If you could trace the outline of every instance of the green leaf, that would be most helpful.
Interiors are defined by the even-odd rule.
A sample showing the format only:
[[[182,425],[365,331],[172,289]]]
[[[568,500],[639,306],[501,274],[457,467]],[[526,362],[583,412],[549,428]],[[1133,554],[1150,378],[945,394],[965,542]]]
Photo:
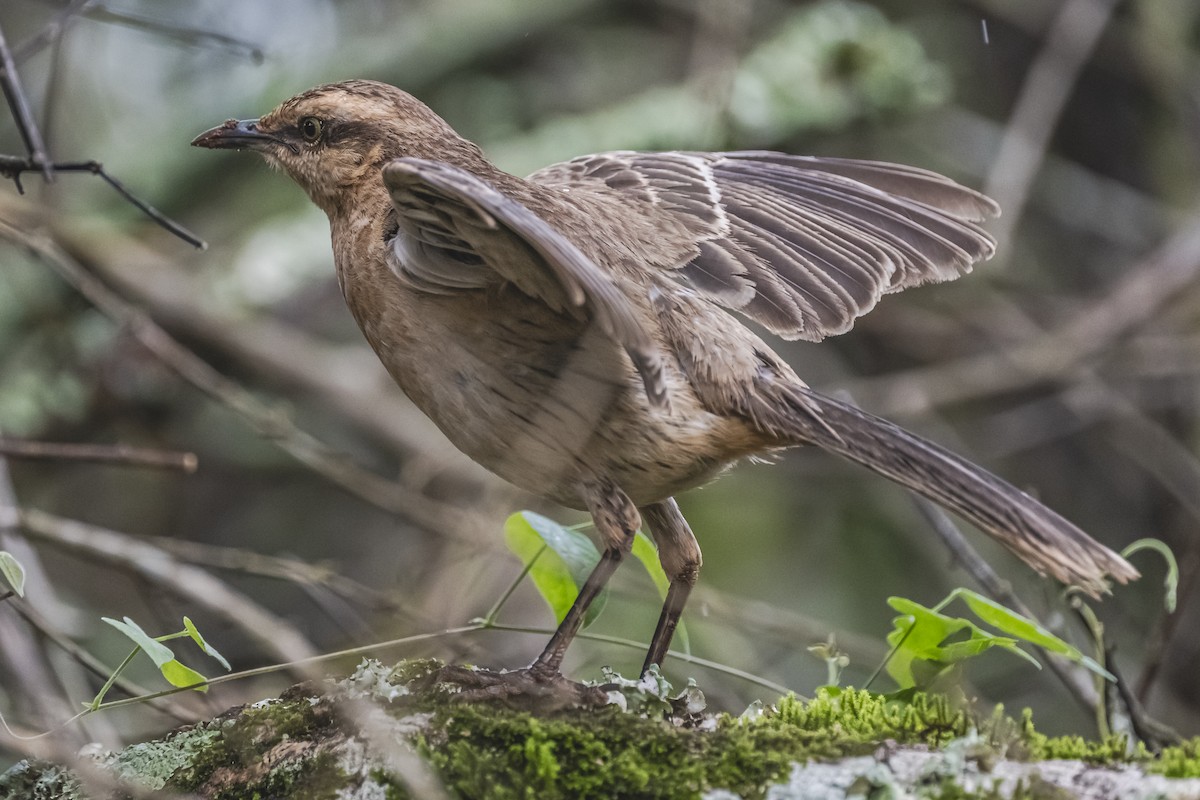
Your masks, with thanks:
[[[164,664],[174,660],[174,654],[168,647],[147,634],[130,617],[124,617],[123,622],[102,616],[102,620],[120,631],[133,641],[139,648],[148,655],[155,664],[161,670]]]
[[[652,540],[643,533],[639,531],[635,537],[632,548],[632,553],[643,566],[658,590],[661,599],[665,599],[669,588],[669,581],[661,565],[656,547]],[[690,654],[690,640],[685,626],[681,621],[676,630],[676,635],[684,653]]]
[[[180,688],[184,688],[202,684],[207,680],[205,676],[176,660],[172,659],[159,666],[164,678],[173,686]],[[196,691],[207,692],[208,686],[196,686]]]
[[[968,589],[960,588],[951,593],[952,597],[960,598],[984,622],[1011,636],[1061,655],[1114,682],[1116,677],[1098,663],[1065,641],[1051,633],[1034,621],[988,598]]]
[[[192,640],[207,654],[216,660],[223,666],[226,671],[230,671],[231,667],[229,663],[217,650],[207,643],[188,616],[184,616],[183,619],[185,629]]]
[[[893,597],[888,599],[889,605],[903,615],[893,620],[894,629],[887,637],[894,650],[887,664],[888,673],[904,689],[917,684],[913,671],[914,662],[927,662],[933,665],[952,665],[977,656],[994,647],[998,647],[1022,658],[1040,668],[1039,662],[1021,647],[1021,643],[1031,644],[1065,657],[1113,681],[1113,676],[1098,663],[1032,620],[971,590],[959,587],[934,608],[928,608],[905,598]],[[980,620],[1006,635],[1001,636],[980,627],[967,619],[945,615],[940,610],[955,599],[961,599]],[[960,638],[965,631],[967,638]]]
[[[560,525],[552,520],[530,511],[522,511],[510,516],[505,524],[505,537],[507,546],[529,569],[529,575],[558,622],[562,621],[578,594],[579,589],[599,561],[600,555],[591,540],[583,534]],[[590,625],[602,610],[607,598],[607,590],[603,590],[590,607],[583,621],[584,628]]]
[[[102,620],[120,631],[132,640],[142,652],[146,653],[156,665],[165,679],[172,685],[181,688],[204,682],[206,678],[200,673],[184,665],[175,659],[173,652],[166,646],[149,635],[129,617],[124,617],[122,622],[104,616]],[[200,686],[196,690],[206,692],[208,687]]]
[[[646,535],[639,531],[635,537],[632,548],[632,553],[641,563],[658,590],[661,597],[665,598],[667,592],[669,588],[669,580],[663,571],[656,546]]]
[[[7,551],[0,551],[0,573],[18,596],[24,597],[25,570],[18,560]]]
[[[912,668],[914,661],[926,662],[934,666],[953,665],[966,659],[976,657],[992,647],[999,647],[1028,660],[1040,668],[1040,664],[1018,646],[1014,638],[996,636],[966,619],[949,616],[905,598],[890,597],[888,603],[903,615],[894,619],[894,629],[888,636],[888,642],[895,649],[887,665],[888,672],[901,688],[909,688],[917,684]],[[964,631],[968,633],[968,639],[950,642],[946,641]]]
[[[945,645],[941,650],[939,661],[947,663],[955,663],[981,654],[992,647],[999,647],[1025,660],[1037,669],[1041,670],[1041,665],[1036,658],[1018,646],[1016,641],[1010,638],[993,636],[985,632],[979,633],[977,628],[971,638],[965,641]]]
[[[1042,647],[1050,651],[1066,655],[1074,648],[1033,621],[990,599],[971,590],[960,588],[951,593],[953,597],[961,598],[980,620],[1012,636]]]
[[[929,660],[935,659],[940,655],[942,642],[964,629],[971,628],[971,623],[966,620],[949,617],[905,598],[891,597],[888,602],[894,609],[906,616],[895,619],[896,627],[887,639],[894,647],[900,642],[902,648],[912,652],[919,657]],[[902,625],[902,620],[912,622]]]

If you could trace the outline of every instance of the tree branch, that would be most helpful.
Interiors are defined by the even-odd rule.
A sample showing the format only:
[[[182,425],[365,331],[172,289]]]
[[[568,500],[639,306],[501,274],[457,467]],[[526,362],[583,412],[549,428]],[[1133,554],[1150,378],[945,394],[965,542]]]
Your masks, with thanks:
[[[121,444],[113,445],[45,442],[13,439],[0,436],[0,454],[6,457],[39,460],[69,460],[178,470],[188,473],[194,472],[199,464],[196,455],[190,452],[177,452],[133,447]]]

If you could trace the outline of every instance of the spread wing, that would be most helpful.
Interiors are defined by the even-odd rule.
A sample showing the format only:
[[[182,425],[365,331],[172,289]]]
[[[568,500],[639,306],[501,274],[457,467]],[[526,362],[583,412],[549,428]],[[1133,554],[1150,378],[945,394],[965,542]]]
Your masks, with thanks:
[[[658,265],[723,306],[740,311],[784,338],[818,340],[847,330],[885,294],[928,282],[951,280],[994,253],[994,240],[975,223],[1000,212],[995,202],[934,172],[882,162],[795,156],[769,152],[748,151],[719,153],[664,152],[660,153],[613,152],[583,157],[542,169],[528,179],[551,187],[605,186],[669,228],[683,232],[676,260]]]
[[[423,291],[446,293],[507,281],[558,311],[587,312],[602,329],[625,349],[641,376],[650,400],[661,405],[667,402],[660,355],[620,287],[588,257],[537,214],[477,176],[447,163],[413,158],[404,158],[388,162],[381,175],[397,213],[399,226],[391,266],[400,278]]]

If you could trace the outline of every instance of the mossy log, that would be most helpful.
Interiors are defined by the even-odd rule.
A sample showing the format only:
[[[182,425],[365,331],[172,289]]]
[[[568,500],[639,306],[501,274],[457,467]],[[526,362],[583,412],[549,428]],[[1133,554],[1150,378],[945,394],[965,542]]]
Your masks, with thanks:
[[[118,752],[87,756],[95,766],[76,770],[45,762],[22,762],[0,777],[0,798],[103,798],[152,794],[245,800],[255,798],[706,798],[711,800],[866,797],[915,798],[1200,798],[1200,739],[1153,756],[1117,737],[1101,742],[1045,737],[1035,732],[1028,714],[1016,721],[997,709],[984,719],[940,696],[915,694],[902,701],[859,690],[827,690],[808,702],[790,696],[738,716],[706,713],[701,693],[693,685],[677,694],[658,676],[591,687],[565,682],[538,692],[501,680],[474,680],[466,669],[449,673],[433,662],[407,662],[391,669],[369,660],[345,681],[297,685],[279,698],[233,709],[215,718]],[[97,769],[110,780],[96,782]]]

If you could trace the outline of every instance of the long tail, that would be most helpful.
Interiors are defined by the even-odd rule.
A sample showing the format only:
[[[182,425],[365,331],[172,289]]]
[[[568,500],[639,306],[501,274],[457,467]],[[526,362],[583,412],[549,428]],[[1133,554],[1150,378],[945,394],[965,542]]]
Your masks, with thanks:
[[[1090,537],[1072,523],[1016,487],[968,461],[885,420],[805,387],[792,385],[785,388],[783,400],[791,413],[780,414],[778,408],[760,408],[757,421],[774,434],[805,444],[813,444],[865,466],[956,513],[998,540],[1041,574],[1047,574],[1064,583],[1078,586],[1094,597],[1108,591],[1107,575],[1122,583],[1140,576],[1136,569],[1122,557]]]

